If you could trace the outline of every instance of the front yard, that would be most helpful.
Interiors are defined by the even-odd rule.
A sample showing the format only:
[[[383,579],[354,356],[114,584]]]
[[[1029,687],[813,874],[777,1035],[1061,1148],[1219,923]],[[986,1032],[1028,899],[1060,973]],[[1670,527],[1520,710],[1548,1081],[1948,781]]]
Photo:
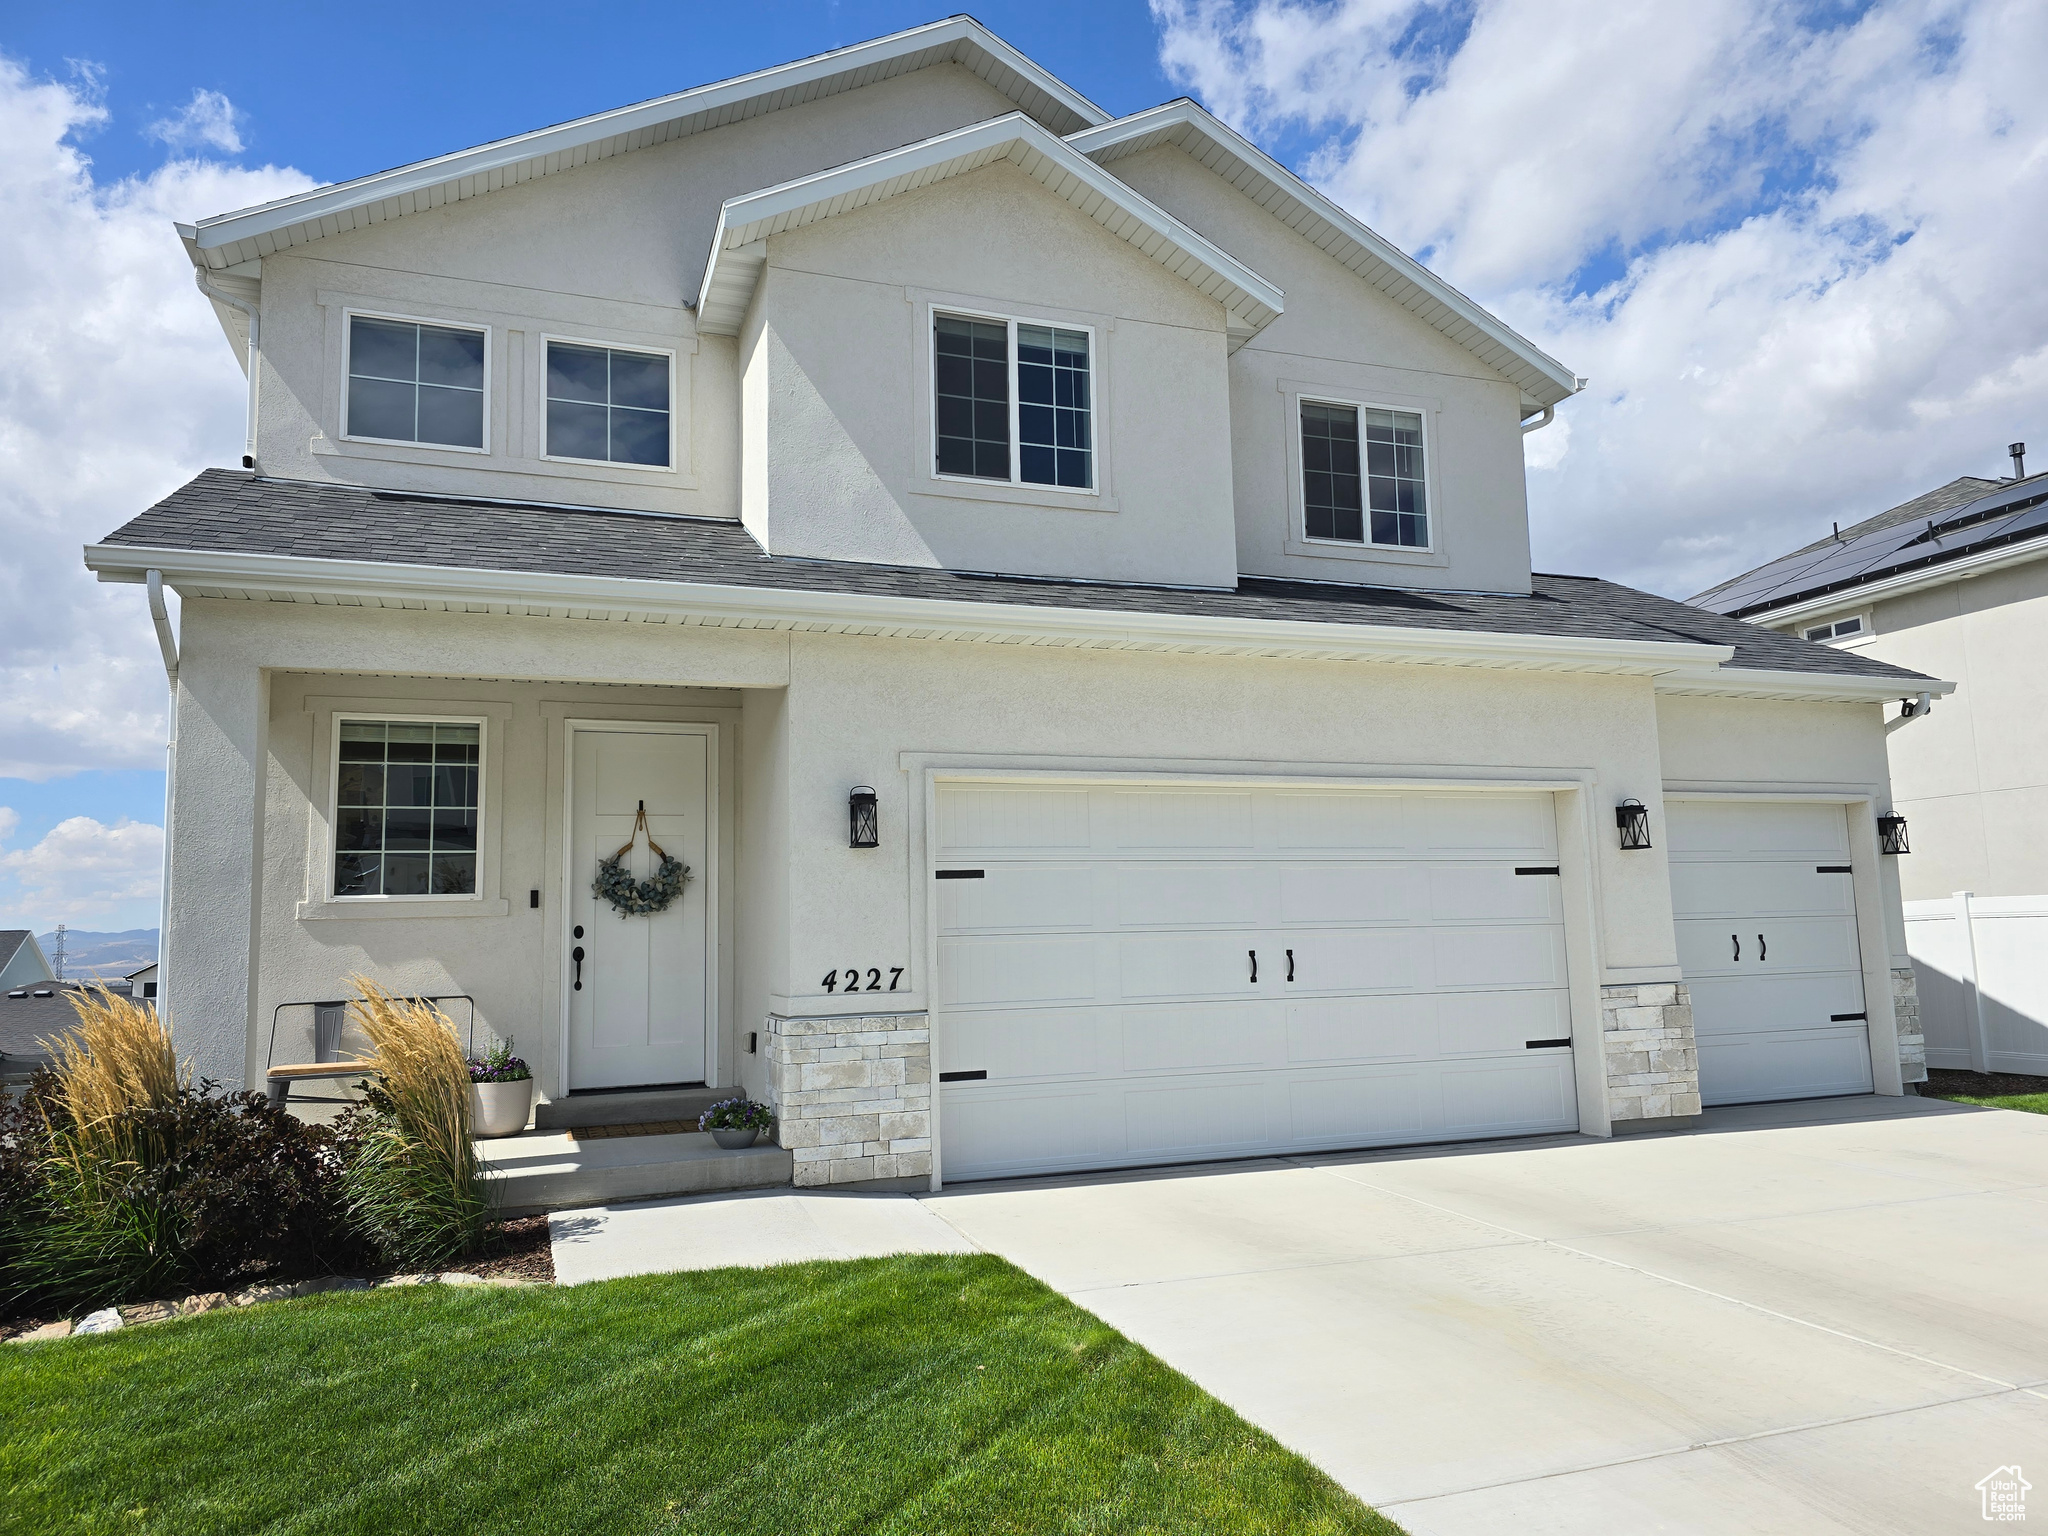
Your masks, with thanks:
[[[2048,1078],[2004,1073],[1981,1074],[1962,1070],[1931,1069],[1925,1084],[1920,1087],[1920,1095],[1958,1102],[2048,1115]]]
[[[59,1342],[0,1347],[0,1526],[41,1532],[208,1533],[586,1532],[849,1533],[1398,1532],[1316,1470],[1132,1343],[999,1259],[981,1256],[885,1259],[649,1277],[556,1289],[417,1288],[329,1295]]]

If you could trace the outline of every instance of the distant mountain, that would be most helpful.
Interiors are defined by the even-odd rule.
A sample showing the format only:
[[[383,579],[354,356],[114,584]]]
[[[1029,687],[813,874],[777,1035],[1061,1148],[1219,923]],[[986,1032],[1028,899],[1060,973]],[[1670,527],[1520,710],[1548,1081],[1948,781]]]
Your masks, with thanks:
[[[64,974],[67,979],[79,979],[94,975],[109,977],[123,976],[158,959],[159,932],[155,929],[102,932],[71,929],[66,932]],[[53,965],[56,961],[56,934],[51,932],[37,935],[38,942]]]

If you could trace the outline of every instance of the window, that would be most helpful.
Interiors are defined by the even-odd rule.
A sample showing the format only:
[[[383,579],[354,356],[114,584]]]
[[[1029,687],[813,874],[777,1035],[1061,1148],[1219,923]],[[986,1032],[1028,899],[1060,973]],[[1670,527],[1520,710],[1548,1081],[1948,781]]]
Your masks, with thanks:
[[[1094,489],[1091,365],[1093,340],[1087,330],[940,314],[934,317],[935,466],[937,474],[1081,490]]]
[[[669,356],[589,345],[549,341],[547,348],[546,391],[548,457],[662,467],[670,465],[670,361]]]
[[[1303,400],[1300,405],[1305,533],[1311,539],[1411,548],[1429,547],[1422,416],[1414,412]]]
[[[337,722],[337,737],[334,895],[341,897],[394,896],[472,896],[477,893],[477,842],[481,726],[476,723],[344,720]]]
[[[484,446],[485,332],[422,323],[354,316],[350,318],[347,429],[348,436],[479,449]]]
[[[1843,638],[1864,633],[1865,626],[1861,616],[1855,616],[1806,628],[1802,633],[1804,638],[1810,641],[1826,642],[1832,639]]]

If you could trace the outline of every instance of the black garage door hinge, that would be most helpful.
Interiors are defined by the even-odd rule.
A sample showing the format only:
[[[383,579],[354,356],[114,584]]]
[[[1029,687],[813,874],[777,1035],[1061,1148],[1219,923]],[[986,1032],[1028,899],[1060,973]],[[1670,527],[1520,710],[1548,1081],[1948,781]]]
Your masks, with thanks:
[[[1816,873],[1826,874],[1853,873],[1853,868],[1849,865],[1827,865],[1825,866],[1816,866]]]
[[[1529,1040],[1525,1042],[1525,1049],[1541,1049],[1567,1047],[1571,1046],[1571,1038],[1568,1036],[1553,1039]]]
[[[940,1072],[938,1080],[942,1083],[985,1080],[988,1075],[986,1070],[973,1070],[969,1071]]]
[[[1514,873],[1518,876],[1554,876],[1560,874],[1560,866],[1538,866],[1516,867]]]
[[[1853,1013],[1830,1014],[1830,1022],[1867,1021],[1867,1012],[1857,1012]]]
[[[980,869],[940,869],[935,872],[935,878],[941,880],[980,879],[985,877],[985,872]]]

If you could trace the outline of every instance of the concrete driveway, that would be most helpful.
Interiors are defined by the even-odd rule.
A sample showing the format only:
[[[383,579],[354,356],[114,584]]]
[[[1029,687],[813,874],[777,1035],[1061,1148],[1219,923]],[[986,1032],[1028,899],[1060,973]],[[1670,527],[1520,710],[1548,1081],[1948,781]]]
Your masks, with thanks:
[[[2015,1462],[2041,1486],[2039,1519],[2048,1522],[2048,1118],[1903,1098],[1711,1111],[1698,1132],[1600,1141],[1572,1137],[1423,1151],[1276,1160],[1156,1173],[960,1187],[922,1202],[975,1244],[1009,1258],[1149,1348],[1415,1533],[1922,1533],[1984,1529],[1977,1480]]]

